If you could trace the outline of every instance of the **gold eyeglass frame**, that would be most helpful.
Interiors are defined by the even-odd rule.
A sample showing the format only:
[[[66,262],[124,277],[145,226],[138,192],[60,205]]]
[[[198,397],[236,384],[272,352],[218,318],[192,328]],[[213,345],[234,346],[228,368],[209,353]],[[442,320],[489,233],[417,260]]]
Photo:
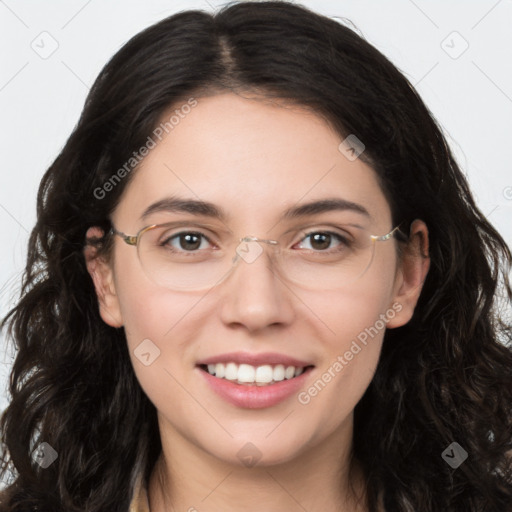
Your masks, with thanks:
[[[136,246],[138,258],[140,258],[138,251],[138,243],[144,233],[150,230],[173,223],[162,223],[160,224],[152,224],[142,228],[138,231],[136,235],[129,235],[116,229],[113,225],[111,225],[110,234],[115,234],[122,238],[125,243],[131,246]],[[381,236],[375,235],[370,235],[371,242],[386,241],[392,238],[395,234],[399,234],[402,241],[407,241],[409,237],[402,231],[399,229],[403,222],[401,222],[386,234]],[[260,242],[275,246],[279,244],[279,241],[261,238],[251,235],[247,235],[239,239],[239,243],[253,241]],[[230,269],[214,286],[225,280],[226,278],[231,272],[240,258],[238,251],[232,259],[232,265]],[[363,273],[365,273],[373,260],[373,255],[371,259]]]
[[[160,224],[152,224],[142,228],[138,231],[136,235],[129,235],[116,229],[114,226],[111,226],[110,233],[120,236],[128,245],[137,246],[142,235],[147,231],[170,224],[171,223],[162,223]],[[400,227],[403,222],[401,222],[388,233],[380,236],[376,235],[370,235],[371,241],[385,241],[390,239],[396,232],[400,233],[402,237],[402,242],[408,239],[407,235],[402,231],[401,232]],[[266,243],[272,245],[276,245],[280,243],[274,240],[264,239],[250,235],[247,235],[239,239],[239,243],[243,242],[256,241]]]

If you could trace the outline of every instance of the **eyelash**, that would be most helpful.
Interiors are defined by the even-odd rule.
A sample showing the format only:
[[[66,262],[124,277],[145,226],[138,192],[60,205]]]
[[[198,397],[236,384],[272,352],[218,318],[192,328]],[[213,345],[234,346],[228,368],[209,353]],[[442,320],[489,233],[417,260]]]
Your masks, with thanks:
[[[306,238],[314,234],[330,235],[338,240],[344,246],[349,247],[351,244],[349,239],[338,233],[328,230],[324,231],[320,231],[310,231],[304,234],[304,237],[300,240],[302,241]],[[332,252],[336,252],[336,249],[329,251],[328,250],[324,251],[311,249],[315,252],[323,252],[327,253]]]
[[[302,243],[307,238],[315,234],[329,235],[337,239],[344,246],[348,247],[352,244],[349,239],[338,233],[327,230],[313,230],[303,234],[303,236],[299,242]],[[194,231],[182,231],[172,235],[172,236],[166,238],[160,242],[160,246],[166,246],[172,239],[178,239],[182,235],[193,235],[201,237],[207,240],[211,244],[212,242],[208,236],[203,233]],[[336,249],[332,250],[324,250],[306,249],[318,253],[324,253],[328,254],[336,251]],[[187,253],[194,253],[199,251],[199,249],[190,251],[182,250],[177,250],[171,247],[171,251]]]

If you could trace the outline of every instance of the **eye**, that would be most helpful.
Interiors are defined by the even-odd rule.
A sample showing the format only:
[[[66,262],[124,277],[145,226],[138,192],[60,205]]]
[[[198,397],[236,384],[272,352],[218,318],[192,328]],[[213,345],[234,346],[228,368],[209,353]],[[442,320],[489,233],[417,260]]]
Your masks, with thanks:
[[[349,239],[337,233],[330,231],[314,231],[307,233],[303,240],[310,239],[310,247],[304,247],[307,249],[317,250],[321,252],[326,252],[325,249],[328,249],[331,244],[334,240],[338,240],[339,244],[336,246],[339,251],[351,246]],[[304,243],[301,240],[300,244]]]
[[[159,245],[169,249],[174,252],[191,252],[202,249],[202,250],[207,249],[202,242],[204,239],[207,243],[211,243],[208,237],[202,233],[198,232],[192,232],[182,231],[171,236],[165,237],[160,241]]]

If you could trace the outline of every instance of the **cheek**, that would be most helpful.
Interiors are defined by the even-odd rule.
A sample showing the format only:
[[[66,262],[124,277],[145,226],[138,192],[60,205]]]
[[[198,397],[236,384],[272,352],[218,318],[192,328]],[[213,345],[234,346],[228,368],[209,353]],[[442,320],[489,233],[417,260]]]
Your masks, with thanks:
[[[191,299],[187,300],[186,294],[178,294],[157,285],[149,279],[140,266],[135,248],[122,248],[115,254],[115,285],[126,334],[131,349],[135,348],[144,338],[151,338],[155,343],[159,343],[185,313],[186,309],[190,309]]]
[[[187,364],[187,339],[194,334],[189,321],[189,316],[198,300],[197,296],[193,297],[183,293],[177,293],[158,286],[148,279],[138,265],[138,260],[123,254],[116,259],[116,280],[115,285],[121,311],[128,348],[134,369],[142,385],[150,385],[153,380],[161,381],[161,373],[165,368],[174,373],[178,362]],[[185,325],[188,329],[187,336],[182,336]]]
[[[343,294],[328,294],[323,297],[321,308],[322,312],[321,319],[329,328],[329,335],[322,340],[325,357],[314,381],[299,397],[299,402],[314,416],[321,418],[327,430],[333,429],[345,418],[349,415],[363,395],[372,379],[378,363],[387,322],[394,318],[397,310],[389,304],[392,299],[392,279],[375,279],[373,275],[369,282],[362,282],[349,293]]]
[[[197,334],[199,322],[195,322],[191,313],[198,298],[178,297],[168,290],[157,288],[151,284],[135,287],[130,295],[128,289],[122,301],[122,311],[125,322],[125,332],[132,365],[137,379],[142,389],[158,410],[169,411],[170,397],[172,397],[172,414],[175,418],[192,416],[189,410],[190,395],[186,392],[187,377],[194,365],[191,342]]]
[[[194,331],[191,313],[199,298],[176,293],[156,286],[151,283],[144,286],[134,287],[135,283],[130,283],[129,287],[123,287],[120,297],[120,303],[128,345],[131,351],[136,351],[139,344],[148,339],[157,346],[161,353],[171,352],[169,360],[172,360],[172,356],[183,352],[188,344],[188,338],[193,337]],[[182,331],[187,328],[186,334]]]
[[[349,290],[339,293],[334,292],[323,295],[321,304],[322,318],[329,327],[331,332],[330,341],[331,350],[344,351],[350,349],[352,341],[357,340],[363,344],[374,338],[377,338],[384,333],[386,322],[394,318],[395,311],[392,307],[393,297],[394,273],[379,271],[367,275],[357,283]],[[370,342],[366,346],[370,349]]]

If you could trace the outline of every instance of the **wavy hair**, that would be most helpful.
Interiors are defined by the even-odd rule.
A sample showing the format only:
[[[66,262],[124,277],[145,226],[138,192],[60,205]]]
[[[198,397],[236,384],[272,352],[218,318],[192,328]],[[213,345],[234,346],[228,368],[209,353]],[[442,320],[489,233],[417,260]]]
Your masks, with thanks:
[[[512,300],[509,277],[512,257],[509,247],[477,207],[466,180],[452,154],[438,124],[408,80],[384,55],[345,25],[289,2],[247,2],[230,4],[214,14],[192,10],[172,15],[137,34],[118,51],[101,71],[86,100],[81,117],[65,145],[42,179],[37,198],[37,221],[31,233],[19,300],[3,321],[17,351],[9,382],[10,401],[0,420],[1,437],[4,447],[1,472],[13,476],[0,498],[0,511],[127,512],[139,471],[148,477],[161,449],[156,410],[139,385],[131,364],[124,331],[106,325],[100,318],[96,294],[83,257],[86,230],[99,225],[107,234],[96,243],[106,256],[110,253],[109,219],[135,169],[104,195],[98,192],[112,176],[143,144],[172,105],[216,91],[255,92],[267,98],[282,99],[309,109],[326,119],[343,138],[354,133],[367,147],[361,157],[377,174],[392,210],[393,225],[421,218],[429,228],[431,266],[413,316],[406,326],[386,331],[375,376],[355,409],[353,453],[365,471],[369,512],[376,512],[380,502],[391,512],[503,512],[512,510],[512,329],[504,314]],[[59,453],[56,461],[44,470],[33,461],[34,447],[45,440]],[[454,471],[440,455],[455,440],[469,453],[468,459]]]

